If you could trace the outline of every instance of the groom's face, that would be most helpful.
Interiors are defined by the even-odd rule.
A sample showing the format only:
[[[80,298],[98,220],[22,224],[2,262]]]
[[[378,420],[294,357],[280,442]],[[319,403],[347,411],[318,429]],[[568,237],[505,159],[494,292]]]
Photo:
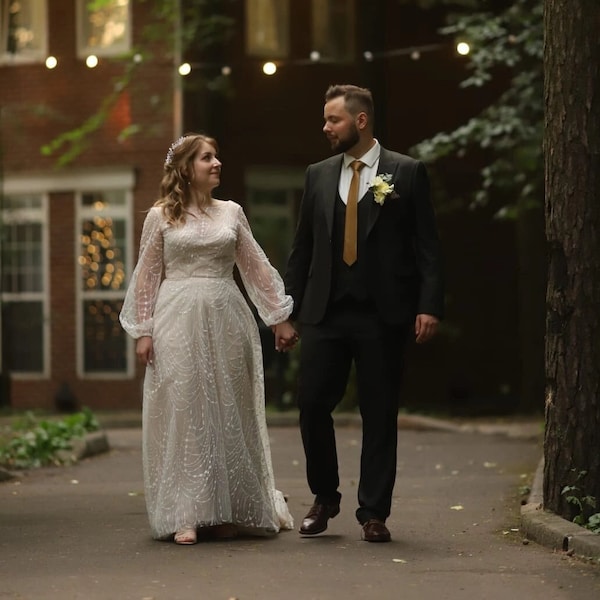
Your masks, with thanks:
[[[332,150],[337,153],[347,152],[359,143],[360,137],[355,117],[348,112],[345,106],[344,96],[340,96],[331,100],[325,104],[324,111],[324,122],[323,130],[331,146]]]

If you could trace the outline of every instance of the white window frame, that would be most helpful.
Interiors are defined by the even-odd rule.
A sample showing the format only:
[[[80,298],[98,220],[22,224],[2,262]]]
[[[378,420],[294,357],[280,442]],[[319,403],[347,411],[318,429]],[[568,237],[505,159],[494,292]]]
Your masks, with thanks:
[[[87,5],[90,0],[76,0],[77,36],[77,57],[84,59],[90,55],[94,55],[100,57],[113,57],[121,55],[127,52],[131,49],[132,25],[132,6],[133,0],[127,0],[127,21],[125,27],[125,35],[121,41],[112,45],[104,47],[100,45],[92,46],[87,43],[84,23],[87,16]]]
[[[2,224],[10,222],[33,222],[41,224],[41,235],[42,257],[41,261],[42,277],[42,292],[2,292],[1,302],[36,301],[41,301],[42,307],[43,333],[42,356],[42,371],[10,371],[11,380],[34,380],[47,379],[50,375],[51,330],[50,325],[50,291],[49,280],[50,276],[48,224],[48,194],[37,192],[29,193],[23,190],[19,193],[5,193],[5,196],[34,195],[41,196],[41,208],[27,208],[11,210],[2,208],[2,213],[0,217]],[[3,344],[0,344],[0,361],[2,358]],[[2,326],[0,318],[0,327]]]
[[[133,199],[132,186],[124,187],[116,181],[107,180],[103,185],[89,186],[77,190],[75,197],[75,250],[76,270],[75,285],[76,317],[76,339],[77,373],[81,379],[100,379],[119,380],[130,379],[135,375],[134,346],[132,338],[124,332],[126,347],[126,368],[123,372],[109,371],[97,371],[89,372],[85,371],[84,356],[84,326],[85,320],[83,312],[84,302],[91,299],[120,300],[124,298],[126,292],[128,280],[133,267],[133,224],[132,211]],[[99,213],[95,208],[82,206],[82,196],[91,192],[122,191],[125,195],[125,203],[121,206],[109,207],[106,212],[111,218],[125,221],[125,261],[126,283],[123,289],[115,291],[86,291],[82,289],[80,265],[77,260],[81,251],[81,244],[80,239],[82,222],[91,218]]]
[[[48,51],[48,15],[47,0],[20,0],[20,2],[28,2],[35,8],[33,11],[33,24],[35,35],[39,37],[38,47],[34,49],[25,49],[15,53],[11,53],[6,50],[8,39],[8,13],[10,5],[13,0],[0,0],[0,64],[5,65],[19,65],[23,64],[45,62]]]

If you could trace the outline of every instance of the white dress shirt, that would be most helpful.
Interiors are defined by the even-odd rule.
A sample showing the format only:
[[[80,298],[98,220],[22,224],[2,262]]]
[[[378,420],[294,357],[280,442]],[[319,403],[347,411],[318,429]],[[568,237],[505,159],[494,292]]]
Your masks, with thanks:
[[[343,159],[343,165],[341,171],[339,183],[339,190],[340,196],[344,203],[347,203],[347,199],[353,171],[350,165],[354,160],[359,160],[365,164],[360,173],[360,177],[359,192],[358,196],[359,202],[368,190],[369,185],[377,174],[380,156],[380,143],[376,140],[374,146],[358,159],[344,152]]]

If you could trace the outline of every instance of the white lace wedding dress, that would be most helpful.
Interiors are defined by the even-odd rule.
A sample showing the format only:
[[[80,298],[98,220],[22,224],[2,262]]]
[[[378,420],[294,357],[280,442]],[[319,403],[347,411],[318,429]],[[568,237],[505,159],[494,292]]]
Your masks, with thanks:
[[[123,328],[134,338],[152,335],[155,355],[153,364],[146,368],[143,398],[143,460],[146,504],[153,537],[162,539],[187,526],[207,526],[234,522],[242,532],[266,535],[294,525],[281,492],[275,489],[264,409],[264,387],[262,353],[257,323],[233,276],[233,266],[237,264],[244,286],[265,324],[270,325],[286,320],[292,309],[292,299],[284,293],[283,282],[252,235],[242,208],[234,202],[213,201],[204,214],[194,209],[182,227],[168,226],[159,207],[150,208],[144,223],[137,266],[132,275],[120,317]]]

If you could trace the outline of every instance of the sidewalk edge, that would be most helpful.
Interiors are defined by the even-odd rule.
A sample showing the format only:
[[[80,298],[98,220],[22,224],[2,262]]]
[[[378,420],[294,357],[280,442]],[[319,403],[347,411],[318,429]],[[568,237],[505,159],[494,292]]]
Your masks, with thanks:
[[[543,466],[544,462],[542,457],[537,468],[528,502],[521,507],[521,528],[527,539],[531,540],[543,546],[600,564],[600,535],[567,520],[549,511],[544,510],[542,501],[543,497]]]

